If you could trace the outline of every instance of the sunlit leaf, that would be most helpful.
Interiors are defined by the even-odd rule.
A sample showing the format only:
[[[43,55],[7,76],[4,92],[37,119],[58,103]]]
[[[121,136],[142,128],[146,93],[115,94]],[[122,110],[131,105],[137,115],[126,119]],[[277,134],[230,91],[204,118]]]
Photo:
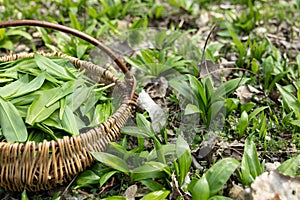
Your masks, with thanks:
[[[65,68],[57,64],[50,59],[46,57],[40,55],[36,53],[35,53],[34,57],[36,63],[41,70],[45,70],[46,71],[50,74],[57,78],[64,80],[74,80],[76,77],[68,72]]]
[[[28,136],[27,130],[25,125],[18,111],[13,104],[8,101],[6,101],[2,98],[0,96],[0,124],[2,129],[2,133],[5,137],[8,142],[25,142]]]
[[[76,189],[83,187],[91,187],[89,188],[93,187],[93,185],[97,184],[99,181],[100,177],[91,170],[86,170],[80,174],[77,178],[76,180],[76,184],[77,184],[75,188]]]
[[[200,179],[196,181],[196,182],[190,190],[192,194],[192,198],[196,200],[199,199],[203,200],[207,200],[210,196],[210,192],[209,185],[205,176],[204,174]]]
[[[170,192],[171,191],[161,190],[159,191],[155,191],[150,193],[146,195],[142,198],[140,199],[143,200],[159,200],[166,199]]]
[[[208,170],[205,174],[205,176],[209,185],[210,192],[210,196],[212,196],[219,192],[239,165],[239,163],[236,159],[232,158],[226,158],[221,160],[216,163],[210,168]]]
[[[178,136],[178,138],[176,142],[176,155],[178,158],[179,171],[178,173],[179,177],[178,178],[180,187],[184,182],[185,178],[190,168],[192,162],[192,158],[190,149],[188,143],[180,136]]]
[[[56,110],[60,107],[59,102],[57,102],[48,107],[46,107],[46,105],[48,102],[51,97],[52,99],[53,94],[55,94],[58,90],[58,88],[54,88],[48,90],[40,91],[38,96],[29,107],[28,112],[26,119],[26,123],[32,125],[35,123],[40,122],[46,119]]]
[[[291,158],[282,163],[277,169],[282,173],[286,175],[293,176],[298,176],[300,175],[299,171],[300,163],[300,155],[298,155],[296,156]]]
[[[73,135],[77,135],[77,136],[79,135],[79,131],[77,127],[77,123],[75,117],[75,116],[70,107],[68,106],[66,106],[65,110],[64,108],[64,113],[62,119],[62,125],[64,129],[65,130],[72,134]]]
[[[241,181],[242,181],[244,185],[249,185],[253,182],[256,177],[263,173],[263,170],[260,162],[259,161],[258,155],[255,144],[251,139],[251,138],[248,137],[245,142],[244,152],[241,165],[241,172],[240,177],[241,175]]]
[[[127,163],[122,159],[114,155],[108,153],[102,152],[91,152],[91,153],[96,160],[112,168],[121,172],[123,172],[127,174],[129,173],[129,169]]]
[[[119,172],[117,171],[110,171],[106,173],[101,175],[101,177],[99,181],[99,186],[100,188],[115,174]]]
[[[165,176],[163,171],[160,169],[158,169],[158,168],[148,164],[146,164],[132,170],[131,173],[131,178],[136,181],[139,180],[149,179],[156,178],[160,178]]]

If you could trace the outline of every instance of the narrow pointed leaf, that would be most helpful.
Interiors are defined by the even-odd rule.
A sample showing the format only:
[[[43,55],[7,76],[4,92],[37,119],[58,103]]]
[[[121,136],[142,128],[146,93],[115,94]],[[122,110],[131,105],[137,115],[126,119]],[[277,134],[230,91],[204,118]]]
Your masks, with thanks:
[[[5,99],[9,98],[10,97],[16,93],[19,89],[20,88],[22,87],[22,84],[24,84],[28,83],[29,79],[27,74],[25,75],[24,75],[19,79],[5,86],[0,88],[0,96]]]
[[[25,125],[17,109],[15,108],[13,104],[1,98],[0,99],[0,122],[2,130],[3,135],[4,135],[8,142],[25,142],[28,136],[27,130]]]
[[[62,98],[68,95],[69,94],[71,94],[74,90],[74,81],[69,81],[65,83],[57,90],[57,91],[48,101],[46,105],[46,107],[49,107],[50,106],[61,99]]]
[[[185,140],[180,136],[179,135],[176,144],[176,156],[178,157],[179,171],[178,173],[179,177],[178,176],[180,186],[183,184],[188,171],[189,171],[192,160],[191,152],[189,146]]]
[[[76,77],[68,72],[65,68],[57,64],[50,59],[46,57],[40,55],[36,53],[35,54],[35,59],[36,63],[41,70],[45,70],[46,71],[53,76],[62,80],[74,80]]]
[[[92,156],[98,161],[116,170],[123,172],[127,174],[129,173],[129,169],[127,163],[122,159],[114,155],[108,153],[102,152],[91,152]]]
[[[210,196],[212,196],[222,189],[222,188],[239,165],[239,163],[236,159],[230,158],[226,158],[219,161],[210,168],[205,174],[207,181],[209,185],[210,192]]]
[[[170,191],[165,190],[161,190],[159,191],[155,191],[148,194],[144,196],[141,200],[159,200],[166,199],[170,192]]]
[[[45,80],[45,72],[43,72],[31,81],[28,83],[22,83],[22,84],[18,89],[10,98],[12,98],[24,95],[37,90],[42,86]]]
[[[193,199],[206,200],[210,197],[210,194],[209,185],[205,176],[205,175],[198,180],[197,181],[191,189],[190,188],[192,195]]]
[[[79,135],[79,131],[77,127],[77,123],[74,115],[70,107],[69,106],[65,106],[67,107],[65,108],[62,120],[62,124],[63,128],[73,135]]]
[[[52,89],[46,90],[39,92],[39,95],[33,102],[30,106],[28,110],[28,113],[26,119],[26,123],[32,125],[35,123],[40,122],[48,118],[53,112],[59,108],[59,102],[57,102],[52,105],[48,107],[46,107],[46,105],[53,94],[55,94],[58,90],[58,88],[54,88]]]

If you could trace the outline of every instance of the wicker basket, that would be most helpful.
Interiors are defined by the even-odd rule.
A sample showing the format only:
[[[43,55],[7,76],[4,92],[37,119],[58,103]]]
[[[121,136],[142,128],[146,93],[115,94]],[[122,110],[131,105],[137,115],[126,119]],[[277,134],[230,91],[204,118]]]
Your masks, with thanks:
[[[34,191],[47,190],[64,183],[70,180],[93,163],[94,159],[89,152],[94,151],[104,151],[108,143],[116,139],[131,113],[136,101],[137,96],[135,92],[135,79],[129,72],[122,60],[119,58],[109,49],[96,40],[83,33],[64,26],[47,22],[32,20],[15,20],[17,21],[0,22],[0,28],[15,26],[37,26],[50,28],[72,34],[81,38],[93,44],[104,51],[112,58],[125,74],[125,81],[121,81],[107,70],[89,62],[79,60],[73,57],[65,55],[61,53],[40,53],[45,56],[55,56],[67,58],[78,68],[84,68],[88,74],[93,74],[93,79],[98,82],[105,79],[105,82],[114,82],[116,86],[121,88],[123,101],[115,113],[104,122],[100,124],[96,127],[78,136],[66,136],[61,139],[49,141],[44,140],[40,143],[31,142],[21,143],[14,143],[0,142],[0,187],[8,191],[21,191],[25,189],[28,191]],[[33,53],[25,54],[20,54],[0,57],[1,61],[10,61],[26,57],[33,57]]]

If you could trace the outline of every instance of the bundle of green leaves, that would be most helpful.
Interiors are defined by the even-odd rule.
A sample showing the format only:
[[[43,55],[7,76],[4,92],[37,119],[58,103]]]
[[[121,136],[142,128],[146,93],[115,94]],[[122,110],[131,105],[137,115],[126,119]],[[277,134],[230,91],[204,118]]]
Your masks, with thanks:
[[[106,96],[107,90],[113,84],[105,86],[96,83],[83,74],[85,72],[75,68],[73,64],[68,59],[55,57],[45,57],[36,53],[33,58],[26,58],[13,61],[0,63],[0,134],[1,140],[5,140],[9,142],[19,142],[34,141],[39,142],[45,139],[49,140],[60,138],[66,135],[78,135],[82,132],[106,120],[112,113],[111,99]]]

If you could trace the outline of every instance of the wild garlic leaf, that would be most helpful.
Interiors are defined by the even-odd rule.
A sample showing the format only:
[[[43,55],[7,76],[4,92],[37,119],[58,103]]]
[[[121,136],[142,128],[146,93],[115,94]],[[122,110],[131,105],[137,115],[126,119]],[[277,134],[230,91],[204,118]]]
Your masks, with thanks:
[[[35,123],[40,122],[46,119],[56,110],[60,107],[60,106],[59,102],[57,102],[48,107],[46,107],[46,105],[52,97],[59,89],[60,88],[51,88],[53,89],[43,90],[45,91],[40,91],[38,96],[29,107],[26,119],[26,123],[32,125]]]
[[[73,112],[79,108],[83,103],[87,101],[91,96],[90,96],[92,89],[91,87],[83,87],[76,88],[74,92],[66,97],[67,103],[71,108],[72,108]]]
[[[61,100],[60,98],[60,102],[59,115],[59,120],[62,120],[63,116],[64,113],[66,108],[67,104],[66,98],[62,98]]]
[[[0,76],[0,83],[5,83],[13,81],[15,79],[9,78],[1,78]]]
[[[111,114],[112,106],[111,108],[111,103],[105,102],[97,105],[96,106],[93,117],[93,122],[91,122],[95,125],[96,125],[105,121]]]
[[[62,98],[73,92],[75,88],[74,88],[75,86],[74,85],[75,81],[69,81],[65,83],[60,87],[58,89],[56,92],[57,93],[51,94],[53,95],[48,101],[46,105],[46,107],[49,107],[50,106],[61,99]]]
[[[41,122],[43,124],[47,126],[61,130],[63,130],[62,124],[60,119],[59,118],[59,111],[55,111],[54,113],[45,120]]]
[[[29,104],[30,104],[37,98],[38,94],[38,92],[33,92],[22,96],[16,97],[10,100],[10,102],[16,106],[20,106],[25,105],[29,106]]]
[[[12,98],[24,95],[37,90],[42,86],[45,80],[45,72],[40,73],[38,76],[28,83],[21,83],[21,85],[18,89],[14,94],[9,97]]]
[[[28,75],[26,75],[28,74],[24,75],[19,79],[7,85],[4,85],[6,86],[0,88],[0,96],[5,99],[9,98],[17,92],[22,86],[24,84],[28,83],[29,79]]]
[[[49,58],[42,56],[36,53],[35,54],[34,56],[36,63],[41,70],[45,70],[46,71],[50,74],[54,76],[56,78],[58,78],[62,80],[73,80],[77,77],[72,74],[71,74],[63,67],[59,65],[54,62]]]
[[[18,78],[18,73],[15,71],[10,71],[12,72],[8,72],[0,73],[0,77],[3,78],[3,77],[7,78],[16,79]]]
[[[6,72],[15,71],[13,72],[18,72],[23,71],[27,69],[33,69],[37,68],[37,65],[36,65],[34,60],[31,58],[25,58],[27,59],[22,59],[10,62],[7,66],[6,64]]]
[[[77,127],[77,123],[74,115],[71,108],[68,106],[66,106],[65,110],[63,111],[65,111],[63,115],[62,121],[62,125],[64,129],[65,130],[73,135],[79,135],[79,131]]]
[[[0,123],[2,131],[3,134],[8,142],[25,142],[27,139],[28,135],[26,127],[19,113],[19,112],[13,104],[8,101],[6,101],[2,98],[0,96]]]

